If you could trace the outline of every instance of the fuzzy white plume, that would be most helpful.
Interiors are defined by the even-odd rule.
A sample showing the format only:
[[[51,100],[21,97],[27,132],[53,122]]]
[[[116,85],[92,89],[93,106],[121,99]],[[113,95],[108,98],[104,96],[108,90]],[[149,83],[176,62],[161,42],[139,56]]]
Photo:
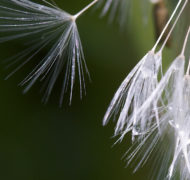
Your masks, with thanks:
[[[155,54],[154,52],[150,51],[144,57],[134,68],[129,74],[123,82],[115,94],[113,99],[104,117],[103,123],[105,125],[113,114],[117,115],[119,112],[119,116],[115,130],[115,135],[122,133],[123,131],[127,132],[132,130],[133,136],[138,135],[142,130],[146,130],[146,126],[151,123],[148,118],[144,118],[151,116],[152,110],[148,111],[143,115],[146,117],[141,118],[137,117],[137,112],[139,109],[149,97],[155,89],[157,85],[158,81],[158,76],[161,65],[161,57],[162,57],[160,53]],[[158,104],[154,104],[155,106]]]
[[[136,134],[138,135],[143,134],[150,131],[151,127],[156,126],[159,130],[160,128],[160,121],[159,114],[162,114],[165,109],[164,107],[165,105],[168,101],[168,93],[167,89],[171,89],[167,87],[169,82],[172,79],[173,89],[175,86],[173,85],[177,84],[177,80],[173,78],[177,76],[178,78],[178,69],[181,69],[184,65],[184,56],[181,56],[181,55],[176,58],[168,69],[164,76],[163,76],[161,80],[154,90],[149,95],[146,99],[130,117],[129,117],[127,122],[131,122],[130,123],[127,127],[122,133],[122,138],[130,130],[128,126],[132,124],[133,121],[138,122],[135,128],[140,132]],[[162,105],[162,107],[158,106]],[[164,92],[164,97],[163,95]]]
[[[80,84],[80,96],[82,97],[83,91],[85,94],[85,83],[84,76],[86,72],[89,75],[85,60],[81,43],[77,27],[74,16],[62,10],[57,6],[46,1],[42,0],[43,4],[35,3],[29,0],[1,0],[0,5],[0,30],[2,35],[0,38],[0,43],[7,41],[24,38],[24,40],[27,48],[12,58],[11,64],[16,64],[19,66],[7,77],[9,77],[32,59],[44,49],[49,48],[47,54],[38,61],[36,66],[20,84],[21,85],[26,87],[24,92],[27,92],[33,85],[37,81],[45,81],[46,87],[44,96],[44,100],[47,101],[52,91],[57,80],[61,76],[63,76],[63,84],[61,92],[60,104],[61,104],[65,93],[69,88],[70,94],[70,103],[71,103],[74,84],[77,70]],[[83,68],[85,68],[85,72],[84,72]],[[25,60],[21,62],[24,58]]]
[[[159,134],[158,126],[157,122],[151,124],[151,127],[145,132],[136,136],[140,138],[136,138],[132,146],[126,154],[128,164],[132,163],[136,164],[134,171],[143,166],[149,157],[153,156],[158,156],[160,164],[155,161],[155,169],[159,169],[157,175],[155,179],[163,179],[167,177],[168,179],[172,178],[175,174],[175,167],[180,165],[180,170],[179,172],[183,173],[183,180],[189,170],[189,149],[188,147],[190,142],[189,139],[189,124],[190,115],[189,110],[190,106],[189,101],[190,96],[189,91],[189,79],[184,79],[184,67],[185,59],[183,56],[179,56],[174,61],[169,68],[159,84],[152,94],[147,100],[142,107],[138,114],[139,117],[146,111],[144,107],[150,108],[151,102],[158,101],[160,97],[162,100],[162,104],[158,107],[159,111],[159,122],[160,132]],[[165,150],[166,145],[163,143],[164,139],[171,139],[166,143],[170,143]],[[122,136],[124,136],[126,132],[123,132]],[[155,153],[155,152],[159,152],[161,154]],[[146,106],[148,102],[149,106]],[[170,166],[166,166],[169,164],[170,162]],[[186,89],[188,85],[188,90]],[[157,118],[154,116],[155,120]]]

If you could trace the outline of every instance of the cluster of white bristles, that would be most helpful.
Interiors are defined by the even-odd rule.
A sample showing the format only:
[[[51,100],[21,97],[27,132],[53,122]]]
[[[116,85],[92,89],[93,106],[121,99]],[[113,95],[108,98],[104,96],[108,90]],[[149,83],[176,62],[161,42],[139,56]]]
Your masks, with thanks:
[[[60,96],[60,105],[61,105],[66,92],[70,92],[70,104],[71,104],[76,76],[77,72],[80,86],[80,97],[82,98],[83,94],[86,94],[85,75],[90,78],[90,77],[85,60],[82,46],[76,22],[78,18],[93,6],[97,4],[97,7],[104,7],[101,16],[105,16],[110,11],[110,20],[113,20],[117,16],[121,23],[123,23],[125,19],[126,9],[131,1],[132,0],[94,0],[80,11],[74,15],[70,14],[59,8],[53,0],[51,4],[48,0],[41,0],[37,3],[32,0],[0,0],[0,43],[20,39],[24,39],[25,45],[26,48],[22,51],[9,59],[9,63],[7,67],[10,68],[16,65],[18,67],[8,75],[6,79],[11,76],[25,65],[36,59],[42,50],[46,48],[50,48],[47,54],[43,56],[34,68],[19,85],[25,87],[24,93],[28,91],[37,81],[43,81],[45,85],[44,87],[45,91],[43,100],[47,102],[59,77],[62,77],[63,84]],[[142,0],[148,2],[150,0]]]
[[[118,118],[115,130],[115,135],[120,136],[119,140],[120,142],[129,131],[132,135],[132,140],[133,144],[131,149],[127,153],[127,159],[128,163],[137,160],[140,156],[140,160],[135,168],[135,171],[147,161],[153,151],[157,151],[156,148],[167,134],[170,139],[170,146],[162,151],[170,157],[163,156],[163,163],[160,167],[160,170],[157,177],[159,179],[169,179],[173,178],[176,179],[176,174],[180,174],[180,179],[190,179],[190,73],[190,61],[185,73],[185,52],[190,34],[190,26],[187,32],[183,45],[182,50],[178,57],[174,60],[166,72],[163,75],[162,68],[162,53],[164,48],[188,2],[188,0],[179,0],[177,5],[163,31],[155,45],[139,62],[127,76],[117,91],[105,115],[103,123],[106,125],[112,115]],[[165,33],[171,23],[172,23],[171,28],[164,42],[159,51],[156,52],[158,44]],[[161,155],[157,154],[159,157],[159,162],[162,158]],[[166,164],[170,164],[168,168]],[[163,177],[165,172],[166,177]]]
[[[179,169],[181,179],[190,179],[190,85],[189,64],[186,73],[184,73],[185,59],[185,52],[190,32],[190,27],[188,30],[183,45],[181,53],[171,64],[166,73],[162,74],[162,52],[189,0],[179,0],[175,9],[154,47],[142,58],[125,79],[117,91],[104,117],[104,125],[108,122],[112,115],[119,116],[115,130],[115,135],[120,135],[119,141],[129,132],[132,134],[132,139],[134,148],[127,158],[129,163],[135,160],[137,153],[142,154],[141,158],[135,170],[144,164],[157,144],[168,134],[171,139],[171,150],[167,150],[171,158],[165,156],[164,162],[170,163],[169,169],[160,168],[160,175],[156,178],[161,179],[162,171],[167,171],[166,177],[170,179],[175,176],[176,169]],[[76,73],[78,72],[80,87],[80,97],[85,91],[85,72],[89,76],[77,27],[76,20],[91,7],[97,3],[104,6],[102,13],[104,16],[109,10],[111,13],[110,19],[114,19],[117,13],[122,23],[126,17],[121,13],[126,12],[127,3],[131,0],[94,0],[83,9],[74,15],[69,14],[61,9],[54,3],[52,4],[45,0],[41,0],[41,4],[36,3],[31,0],[0,0],[0,38],[0,42],[4,42],[22,38],[31,38],[26,45],[26,49],[11,58],[11,66],[18,63],[18,67],[7,77],[9,77],[26,64],[37,56],[43,48],[50,47],[49,52],[40,60],[36,66],[19,85],[26,85],[25,92],[29,90],[37,80],[44,81],[47,86],[44,97],[47,101],[51,93],[59,76],[63,74],[63,84],[61,92],[60,105],[66,91],[70,90],[70,102],[71,102]],[[159,51],[156,51],[161,40],[166,32],[169,32]],[[143,3],[148,2],[157,2],[157,0],[139,0]],[[25,58],[24,62],[20,61]]]
[[[58,78],[63,74],[63,84],[60,97],[60,104],[62,104],[64,94],[68,91],[70,92],[70,102],[71,104],[73,90],[76,74],[78,72],[80,87],[80,95],[82,99],[83,93],[86,93],[85,82],[85,74],[90,77],[84,57],[83,50],[77,27],[76,20],[86,11],[92,6],[96,4],[99,0],[95,0],[88,5],[83,9],[74,15],[72,15],[59,8],[56,4],[45,0],[40,0],[39,4],[30,0],[0,0],[0,43],[23,38],[27,42],[24,50],[10,59],[11,63],[7,66],[9,67],[18,63],[18,67],[6,78],[8,78],[30,61],[34,60],[41,51],[45,48],[50,48],[49,52],[40,60],[36,66],[20,84],[22,86],[26,86],[24,92],[27,92],[37,80],[44,81],[46,86],[44,96],[44,101],[47,101],[53,89]],[[23,58],[25,62],[22,62]]]

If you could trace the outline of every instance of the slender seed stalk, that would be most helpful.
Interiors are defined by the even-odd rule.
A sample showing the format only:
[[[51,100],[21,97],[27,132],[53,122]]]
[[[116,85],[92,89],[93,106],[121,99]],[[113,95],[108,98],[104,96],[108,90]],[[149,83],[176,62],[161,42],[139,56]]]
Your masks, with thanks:
[[[179,0],[179,1],[171,16],[163,30],[159,37],[152,50],[155,51],[158,45],[162,38],[168,27],[175,15],[178,9],[182,2],[182,0]],[[187,1],[189,0],[185,0]]]
[[[171,35],[173,31],[176,26],[176,25],[184,10],[187,4],[188,0],[186,0],[179,13],[176,19],[173,24],[171,29],[166,38],[163,44],[162,45],[161,50],[160,48],[161,53],[165,47],[165,46]]]
[[[72,16],[73,21],[74,21],[86,11],[98,2],[98,0],[95,0],[93,1],[88,5],[76,14]]]
[[[186,47],[187,46],[187,42],[190,34],[190,25],[186,35],[183,46],[181,54],[182,55],[184,56]]]

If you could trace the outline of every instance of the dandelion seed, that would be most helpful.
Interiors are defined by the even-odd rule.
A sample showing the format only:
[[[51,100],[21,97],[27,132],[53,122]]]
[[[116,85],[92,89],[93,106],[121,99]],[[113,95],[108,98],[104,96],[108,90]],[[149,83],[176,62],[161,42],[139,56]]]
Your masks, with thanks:
[[[190,98],[189,94],[190,90],[190,77],[188,72],[189,70],[189,65],[187,71],[185,78],[183,79],[178,79],[178,83],[175,87],[175,89],[173,93],[173,98],[170,103],[172,103],[168,105],[171,107],[169,112],[167,113],[171,113],[170,123],[173,128],[174,128],[175,132],[176,139],[174,155],[172,163],[171,163],[168,175],[169,179],[173,176],[174,170],[175,165],[180,161],[183,165],[185,164],[186,171],[190,174],[190,167],[189,154],[190,136],[189,130],[190,114],[190,106],[189,102]],[[184,46],[182,50],[182,53],[184,53],[186,44],[187,44],[187,40],[190,33],[190,26],[189,28],[186,39],[185,38]],[[179,159],[181,154],[183,155],[183,160]],[[180,168],[184,169],[184,165]]]
[[[170,166],[168,170],[168,179],[171,179],[174,175],[176,171],[174,170],[179,164],[181,175],[181,179],[186,179],[186,176],[189,177],[190,173],[189,145],[190,141],[189,127],[190,117],[190,105],[189,100],[190,96],[190,81],[189,70],[190,64],[188,66],[185,78],[184,75],[184,70],[185,58],[184,54],[190,32],[190,27],[189,27],[180,56],[177,57],[165,74],[159,84],[155,90],[139,110],[139,114],[143,114],[144,109],[150,108],[151,101],[158,101],[164,95],[164,106],[160,108],[163,111],[159,112],[159,118],[160,124],[163,124],[161,129],[163,131],[161,132],[169,130],[165,127],[171,126],[168,128],[173,128],[174,133],[173,136],[174,146],[170,146],[170,148],[174,148],[174,153],[172,159],[173,159]],[[132,154],[135,152],[136,155],[137,153],[146,142],[149,139],[150,135],[155,134],[156,129],[157,125],[154,123],[147,133],[146,137],[143,139],[143,143],[140,143]],[[144,159],[147,159],[150,154],[154,149],[148,149],[140,162],[137,167],[138,167],[143,163]],[[158,141],[161,138],[162,134],[159,135],[161,136],[155,135],[152,138],[154,143],[150,146],[153,148]],[[134,156],[129,155],[129,161],[131,162]],[[171,134],[168,135],[171,136]]]
[[[168,83],[171,78],[178,67],[178,66],[181,67],[180,64],[180,63],[184,61],[185,57],[184,56],[184,52],[186,47],[188,35],[185,40],[183,48],[181,54],[177,57],[169,68],[165,75],[166,76],[163,76],[161,80],[155,89],[155,91],[153,91],[149,97],[147,97],[142,106],[138,108],[134,117],[133,113],[128,119],[128,122],[132,122],[136,121],[141,122],[139,125],[140,128],[142,132],[140,133],[144,134],[143,131],[144,129],[145,133],[152,125],[152,124],[155,120],[156,119],[157,126],[160,130],[159,125],[159,112],[157,106],[158,104],[162,104],[163,103],[162,94]],[[186,3],[185,2],[175,21],[159,52],[162,54],[162,52],[170,36],[184,9],[186,5]],[[122,138],[128,131],[128,129],[126,129],[122,134]]]
[[[62,74],[64,75],[63,82],[63,86],[61,92],[60,104],[62,104],[64,94],[69,90],[70,92],[70,103],[71,103],[73,91],[77,70],[80,84],[80,98],[86,92],[85,83],[85,74],[89,75],[86,63],[84,57],[83,50],[76,23],[76,19],[98,1],[94,1],[78,13],[76,15],[72,15],[62,10],[55,5],[43,0],[44,4],[38,4],[28,0],[2,0],[0,3],[1,18],[0,16],[0,30],[4,34],[0,39],[0,43],[17,39],[24,38],[24,39],[28,38],[30,42],[27,48],[15,56],[14,55],[15,61],[10,63],[12,65],[20,63],[17,68],[8,76],[8,78],[30,61],[43,49],[51,46],[49,51],[41,60],[37,65],[20,84],[22,86],[26,86],[24,92],[27,92],[37,80],[44,81],[47,86],[43,99],[46,103],[51,93],[57,80]],[[27,59],[21,63],[20,62],[23,58]]]
[[[160,54],[154,54],[154,52],[150,51],[145,56],[137,65],[127,77],[123,82],[122,84],[116,93],[108,109],[104,118],[104,124],[106,124],[113,113],[117,113],[121,108],[121,110],[115,131],[115,135],[119,134],[121,132],[125,129],[126,131],[130,131],[132,130],[134,136],[140,133],[140,129],[138,129],[137,125],[142,123],[137,120],[136,113],[136,111],[141,107],[144,102],[150,95],[157,85],[158,81],[157,77],[158,75],[159,69],[161,65],[161,58]],[[132,112],[132,116],[134,116],[134,121],[126,121],[129,117],[130,109]],[[147,116],[149,116],[149,113],[147,113]],[[143,123],[142,126],[144,126]]]
[[[180,55],[176,58],[167,71],[152,94],[148,98],[144,103],[138,110],[137,117],[141,116],[143,119],[146,109],[153,109],[153,102],[157,102],[157,110],[159,117],[159,130],[158,125],[156,121],[150,123],[148,128],[140,134],[141,133],[137,134],[137,140],[135,140],[131,148],[126,153],[127,158],[127,163],[129,164],[135,161],[136,163],[134,171],[135,172],[147,162],[147,160],[156,149],[156,148],[162,148],[163,144],[159,145],[167,136],[172,137],[173,141],[169,147],[170,157],[172,157],[171,153],[173,152],[173,149],[177,143],[178,151],[182,144],[179,144],[179,139],[179,134],[175,134],[178,127],[181,132],[180,124],[181,122],[184,126],[183,121],[185,121],[186,116],[184,113],[188,112],[189,115],[189,110],[190,106],[186,106],[184,103],[184,99],[188,97],[184,92],[185,88],[184,88],[184,71],[185,57]],[[180,154],[174,155],[173,156],[174,160],[170,167],[167,171],[168,176],[173,176],[173,172],[172,168],[176,162],[181,159],[175,158]],[[169,157],[162,157],[158,157],[163,160],[159,160],[164,162],[164,158],[166,158],[168,164],[169,162],[170,164]],[[151,120],[157,118],[153,111],[150,116]],[[164,168],[160,167],[160,174],[164,175],[163,171],[166,171],[165,165]],[[119,140],[123,138],[127,132],[126,129],[122,134]],[[185,105],[185,109],[188,109],[188,111],[183,110]],[[139,138],[142,141],[138,141]],[[161,101],[161,103],[158,102]]]
[[[156,179],[170,179],[174,177],[176,173],[176,168],[180,166],[179,171],[182,179],[189,179],[190,175],[190,135],[189,131],[190,113],[190,105],[189,101],[190,95],[190,80],[189,76],[190,62],[188,66],[186,75],[184,78],[185,52],[190,32],[190,26],[189,28],[180,54],[172,63],[164,75],[162,72],[162,54],[167,42],[171,35],[189,0],[184,1],[180,0],[177,5],[156,43],[153,47],[135,67],[129,74],[118,89],[104,117],[103,123],[106,124],[112,116],[114,114],[118,119],[115,130],[115,135],[120,135],[118,141],[122,141],[125,135],[130,131],[132,135],[132,146],[125,155],[128,164],[136,164],[134,171],[135,172],[146,163],[154,151],[159,151],[155,148],[162,144],[164,138],[169,137],[171,140],[167,155],[168,156],[158,157],[159,161],[170,164],[169,166],[160,167],[160,169]],[[167,31],[166,38],[157,54],[155,52],[158,45]],[[173,24],[169,32],[167,30],[172,21],[174,20]],[[162,75],[160,81],[158,78],[159,73]],[[177,17],[174,19],[177,13]]]
[[[120,112],[119,118],[116,127],[115,131],[115,135],[120,134],[125,128],[125,132],[128,132],[132,130],[133,137],[139,133],[141,134],[142,132],[147,130],[152,123],[152,111],[157,115],[158,113],[156,109],[157,102],[155,101],[153,104],[153,109],[147,109],[143,116],[137,116],[136,112],[144,103],[152,93],[156,87],[158,83],[158,77],[162,62],[162,49],[157,53],[155,53],[156,48],[161,40],[169,25],[177,11],[182,1],[179,1],[174,11],[159,38],[152,50],[145,55],[143,59],[139,62],[129,74],[123,82],[116,93],[104,117],[103,123],[106,124],[114,113],[116,114]],[[158,117],[156,117],[158,125],[159,123]],[[129,112],[132,111],[132,113]]]

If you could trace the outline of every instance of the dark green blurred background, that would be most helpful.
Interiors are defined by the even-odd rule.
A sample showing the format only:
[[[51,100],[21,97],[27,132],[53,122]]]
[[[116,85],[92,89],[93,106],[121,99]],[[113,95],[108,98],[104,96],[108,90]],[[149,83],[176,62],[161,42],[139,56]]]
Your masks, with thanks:
[[[47,106],[41,103],[41,94],[39,93],[40,83],[24,96],[22,93],[22,88],[17,87],[17,83],[24,78],[21,71],[7,81],[2,80],[9,73],[5,69],[1,64],[0,83],[0,162],[1,166],[0,171],[0,179],[3,180],[104,180],[137,180],[148,179],[148,167],[144,168],[134,175],[131,167],[125,168],[125,161],[120,159],[130,145],[130,139],[126,138],[124,142],[113,147],[112,146],[116,139],[112,137],[114,129],[114,123],[110,123],[107,127],[102,127],[102,119],[112,97],[118,87],[127,74],[147,51],[153,46],[154,40],[154,31],[152,25],[151,11],[149,14],[150,17],[147,25],[143,23],[141,7],[138,3],[134,5],[127,23],[127,28],[122,32],[115,23],[109,25],[106,18],[99,18],[100,11],[90,11],[78,20],[78,27],[80,34],[88,67],[90,71],[92,79],[92,83],[87,83],[87,96],[80,102],[78,90],[74,91],[74,96],[71,108],[65,102],[63,108],[59,108],[56,89]],[[75,13],[90,2],[86,0],[56,0],[60,7],[71,13]],[[3,59],[10,56],[17,51],[14,44],[7,43],[0,46],[0,58]]]

